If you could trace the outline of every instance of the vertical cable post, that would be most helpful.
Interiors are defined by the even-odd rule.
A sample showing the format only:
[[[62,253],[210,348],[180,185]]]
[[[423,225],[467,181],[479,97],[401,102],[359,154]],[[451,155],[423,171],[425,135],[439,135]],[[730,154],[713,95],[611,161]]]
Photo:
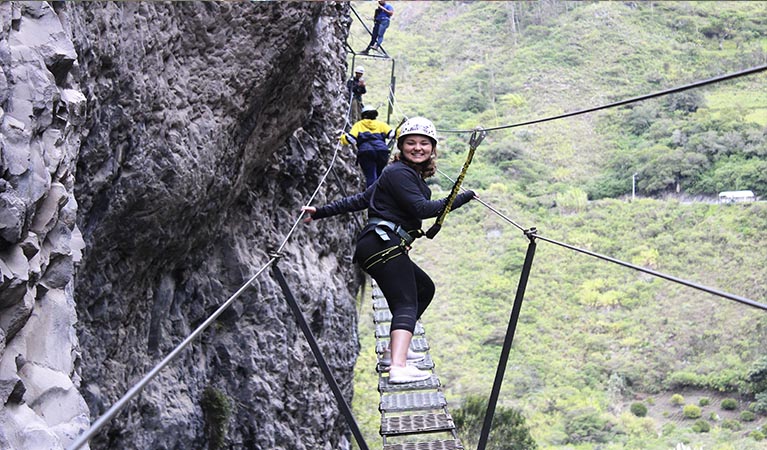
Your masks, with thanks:
[[[395,60],[392,58],[391,74],[390,79],[389,102],[387,110],[387,125],[392,123],[390,122],[393,111],[394,98],[396,86],[395,65]]]
[[[520,313],[521,307],[530,273],[536,247],[536,228],[531,228],[524,232],[530,241],[525,258],[507,330],[498,365],[494,382],[488,404],[482,430],[481,431],[477,450],[485,450],[487,443],[493,419],[511,348],[513,339]]]
[[[287,302],[291,309],[299,326],[307,340],[321,370],[333,393],[336,398],[339,408],[345,417],[348,424],[356,440],[360,450],[369,450],[369,449],[348,405],[335,379],[332,374],[328,365],[310,328],[281,271],[278,266],[277,261],[272,266],[273,272],[282,290]]]

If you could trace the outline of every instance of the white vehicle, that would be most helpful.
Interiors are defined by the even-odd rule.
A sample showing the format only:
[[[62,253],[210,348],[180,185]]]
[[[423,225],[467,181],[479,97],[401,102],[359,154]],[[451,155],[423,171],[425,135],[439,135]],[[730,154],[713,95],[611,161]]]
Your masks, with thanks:
[[[740,191],[725,191],[719,193],[719,203],[750,202],[756,201],[756,197],[752,190],[742,190]]]

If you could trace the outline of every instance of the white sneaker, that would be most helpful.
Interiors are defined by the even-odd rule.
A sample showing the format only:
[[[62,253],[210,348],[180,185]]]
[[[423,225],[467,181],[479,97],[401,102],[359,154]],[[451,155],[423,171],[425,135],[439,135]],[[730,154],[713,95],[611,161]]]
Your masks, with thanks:
[[[394,366],[390,367],[389,376],[389,384],[399,384],[410,383],[429,379],[431,376],[430,372],[420,370],[413,366],[408,365],[404,367]]]
[[[408,348],[407,358],[407,362],[411,363],[419,362],[425,359],[425,354],[417,353],[409,349]],[[381,357],[379,362],[381,366],[391,366],[391,354],[390,350],[385,350]]]

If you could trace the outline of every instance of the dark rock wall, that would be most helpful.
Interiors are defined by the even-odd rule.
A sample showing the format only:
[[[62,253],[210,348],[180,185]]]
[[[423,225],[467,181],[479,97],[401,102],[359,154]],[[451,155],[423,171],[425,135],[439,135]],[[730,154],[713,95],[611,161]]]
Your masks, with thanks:
[[[336,147],[335,129],[341,129],[348,5],[334,2],[117,2],[56,3],[52,5],[77,59],[48,66],[57,86],[76,85],[87,102],[74,126],[78,152],[68,168],[76,206],[76,224],[86,244],[69,291],[75,302],[81,358],[71,376],[90,409],[91,418],[97,418],[269,261],[269,252],[280,245],[327,168]],[[261,449],[348,449],[349,432],[330,390],[268,269],[208,328],[91,441],[91,448],[180,449],[207,448],[220,430],[225,430],[227,447]],[[360,280],[350,260],[355,222],[331,219],[306,228],[302,223],[285,246],[281,266],[347,398],[351,401],[353,368],[358,350],[354,296]],[[360,184],[352,161],[340,158],[334,167],[348,189],[355,191]],[[216,418],[209,403],[201,402],[204,391],[230,406],[231,414]],[[340,195],[332,175],[320,191],[319,202]]]

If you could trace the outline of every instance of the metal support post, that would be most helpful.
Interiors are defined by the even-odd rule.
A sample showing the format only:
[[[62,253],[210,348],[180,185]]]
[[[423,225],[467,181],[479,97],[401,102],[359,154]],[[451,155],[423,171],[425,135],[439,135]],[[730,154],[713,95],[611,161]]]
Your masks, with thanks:
[[[347,421],[356,440],[360,450],[369,450],[369,449],[348,405],[337,383],[330,370],[298,304],[292,294],[283,275],[276,262],[272,266],[274,275],[278,282],[294,315],[297,322],[307,340],[314,355],[323,373],[335,396],[340,409]]]
[[[393,112],[393,104],[395,100],[394,96],[395,94],[396,83],[395,68],[395,60],[392,58],[391,76],[389,97],[387,113],[387,124],[391,124],[390,120]]]
[[[477,450],[484,450],[486,447],[493,419],[511,348],[513,339],[520,313],[522,303],[534,256],[536,245],[535,240],[536,228],[531,228],[524,232],[530,241],[528,247],[519,282],[499,361],[494,382],[489,400],[487,409],[478,445]]]

